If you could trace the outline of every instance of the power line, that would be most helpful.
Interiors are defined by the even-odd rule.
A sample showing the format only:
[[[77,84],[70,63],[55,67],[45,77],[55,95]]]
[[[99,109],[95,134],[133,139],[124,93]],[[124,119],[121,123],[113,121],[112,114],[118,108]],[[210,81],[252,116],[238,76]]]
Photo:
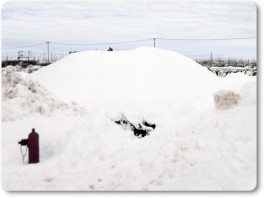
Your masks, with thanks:
[[[135,40],[124,41],[116,42],[100,43],[63,43],[51,42],[52,44],[63,45],[108,45],[121,44],[128,43],[139,42],[151,40],[153,39],[151,38],[147,39]]]
[[[153,40],[154,42],[154,47],[155,45],[155,41],[158,40],[187,40],[193,41],[198,40],[202,41],[211,40],[237,40],[252,39],[256,39],[256,37],[255,36],[252,36],[248,37],[242,37],[224,38],[149,38],[137,40],[132,40],[115,42],[97,43],[64,43],[54,42],[50,42],[51,44],[60,45],[82,45],[86,46],[99,45],[111,45],[120,44],[131,43],[147,41]],[[18,49],[31,47],[43,45],[48,43],[45,42],[43,43],[41,43],[29,45],[17,47],[7,48],[2,48],[7,50],[10,49]]]
[[[15,49],[26,48],[35,46],[39,46],[44,44],[46,43],[38,43],[40,44],[35,44],[24,46],[17,47],[7,48],[2,48],[5,49]]]
[[[99,43],[63,43],[51,42],[52,44],[63,45],[106,45],[121,44],[137,42],[147,41],[152,40],[154,40],[154,47],[155,45],[155,41],[158,40],[235,40],[250,39],[254,39],[257,37],[252,36],[250,37],[242,37],[224,38],[149,38],[138,40],[123,41],[117,42]]]
[[[242,37],[226,38],[155,38],[158,40],[237,40],[250,39],[254,39],[257,37],[253,37],[254,36],[250,37]]]

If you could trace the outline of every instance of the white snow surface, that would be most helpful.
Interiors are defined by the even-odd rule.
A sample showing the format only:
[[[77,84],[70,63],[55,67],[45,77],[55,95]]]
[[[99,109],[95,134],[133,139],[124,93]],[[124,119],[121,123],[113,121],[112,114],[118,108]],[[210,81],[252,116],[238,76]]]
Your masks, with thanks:
[[[35,113],[4,119],[9,116],[9,112],[24,111],[20,103],[11,103],[2,114],[3,119],[2,126],[2,185],[7,190],[61,190],[86,191],[117,190],[121,191],[132,190],[142,191],[149,190],[187,191],[192,190],[240,190],[249,191],[256,187],[257,108],[256,95],[256,77],[251,77],[241,74],[235,74],[222,78],[216,76],[202,66],[178,53],[165,50],[149,48],[139,48],[134,50],[109,52],[101,51],[91,51],[72,54],[55,63],[22,78],[31,82],[38,81],[47,91],[48,95],[65,102],[73,101],[84,107],[87,113],[47,114]],[[40,164],[23,164],[19,149],[18,141],[26,137],[33,126],[40,135]],[[126,130],[112,121],[121,118],[123,113],[134,125],[144,120],[157,124],[157,128],[144,138],[137,138],[131,130]],[[226,110],[219,110],[214,107],[214,94],[222,90],[230,90],[241,96],[238,105]],[[2,108],[14,98],[4,98],[2,102]],[[31,94],[26,92],[20,96],[23,100]],[[10,83],[3,83],[3,90],[10,87]],[[45,105],[45,100],[40,99],[39,103]]]

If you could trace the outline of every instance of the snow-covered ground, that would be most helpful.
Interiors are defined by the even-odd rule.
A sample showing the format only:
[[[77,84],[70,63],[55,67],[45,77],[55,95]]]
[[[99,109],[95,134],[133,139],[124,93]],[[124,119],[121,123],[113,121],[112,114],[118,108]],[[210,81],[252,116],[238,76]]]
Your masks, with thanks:
[[[233,74],[223,78],[218,77],[197,63],[175,52],[150,48],[139,48],[134,50],[117,52],[93,51],[72,54],[57,62],[28,75],[17,72],[8,67],[2,70],[2,104],[3,108],[2,115],[2,179],[3,187],[8,190],[169,190],[253,190],[256,185],[256,139],[257,127],[256,77],[250,77],[243,74]],[[40,134],[40,164],[22,164],[18,142],[21,138],[26,138],[32,127]],[[156,128],[147,136],[139,138],[129,129],[116,124],[115,121],[119,120],[124,116],[136,126],[144,120],[156,124]],[[220,91],[239,94],[239,103],[224,110],[215,109],[214,95]]]
[[[216,74],[216,75],[220,77],[224,77],[230,74],[235,73],[241,73],[245,74],[249,76],[255,76],[257,74],[257,70],[256,66],[251,66],[235,67],[231,66],[221,67],[214,66],[207,68],[212,72]]]
[[[15,71],[19,72],[23,71],[21,72],[30,73],[31,73],[36,71],[42,68],[44,66],[36,65],[30,65],[32,64],[28,65],[25,67],[23,67],[20,65],[11,66],[13,65],[7,65],[7,67],[12,66],[15,70]]]

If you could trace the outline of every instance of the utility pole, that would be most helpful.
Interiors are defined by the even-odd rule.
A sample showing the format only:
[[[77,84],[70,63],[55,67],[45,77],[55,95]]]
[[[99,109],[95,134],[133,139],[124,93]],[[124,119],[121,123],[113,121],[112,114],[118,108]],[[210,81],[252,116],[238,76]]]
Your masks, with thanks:
[[[30,51],[28,51],[28,62],[30,59]]]
[[[156,44],[155,40],[156,42],[156,38],[153,38],[154,44],[154,49],[156,45]]]
[[[49,41],[45,42],[47,43],[48,54],[48,58],[47,62],[49,65],[49,46],[50,42]]]
[[[20,60],[23,56],[23,54],[22,56],[23,51],[18,51],[18,58],[17,58],[19,62]]]
[[[213,64],[213,53],[211,51],[210,56],[210,58],[211,68]]]

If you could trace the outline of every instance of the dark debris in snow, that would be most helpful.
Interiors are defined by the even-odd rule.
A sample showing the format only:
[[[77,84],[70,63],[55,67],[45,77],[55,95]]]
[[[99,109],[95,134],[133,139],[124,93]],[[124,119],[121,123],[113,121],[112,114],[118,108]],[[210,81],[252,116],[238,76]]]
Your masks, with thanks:
[[[156,124],[148,122],[149,121],[144,120],[140,123],[136,124],[134,124],[127,119],[123,114],[122,117],[123,118],[113,121],[117,124],[120,125],[126,129],[129,129],[134,132],[134,135],[140,137],[138,138],[144,137],[148,135],[156,128]]]

